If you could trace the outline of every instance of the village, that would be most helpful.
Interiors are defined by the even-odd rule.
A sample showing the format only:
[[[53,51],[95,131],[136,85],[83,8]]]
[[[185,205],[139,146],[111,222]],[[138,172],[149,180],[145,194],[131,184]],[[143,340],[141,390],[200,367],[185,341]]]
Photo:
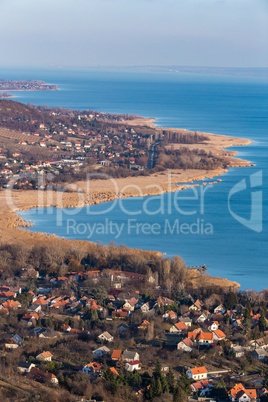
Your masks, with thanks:
[[[100,169],[104,167],[117,169],[120,175],[119,169],[124,169],[128,172],[143,172],[147,166],[147,149],[150,144],[150,133],[143,129],[137,129],[123,125],[116,125],[124,118],[110,115],[103,115],[93,112],[86,114],[76,113],[68,111],[64,112],[55,110],[45,113],[50,117],[58,114],[56,123],[52,118],[52,122],[39,122],[40,119],[33,119],[28,121],[26,126],[30,132],[20,131],[19,125],[16,130],[2,128],[2,149],[0,146],[0,175],[2,186],[5,186],[15,175],[17,187],[25,189],[30,188],[37,188],[38,175],[46,173],[57,175],[63,174],[67,170],[74,174],[79,173],[84,166],[89,166],[93,169]],[[68,118],[69,122],[64,124],[60,121]],[[4,140],[8,139],[8,143]]]
[[[169,168],[215,169],[230,164],[225,157],[212,155],[199,147],[209,138],[202,134],[185,130],[174,131],[152,126],[152,119],[143,119],[138,116],[105,114],[92,111],[79,111],[57,108],[40,107],[25,105],[9,100],[0,100],[0,187],[5,188],[11,186],[15,189],[40,189],[45,190],[52,180],[46,180],[46,176],[53,177],[53,182],[74,182],[78,180],[85,180],[87,174],[94,172],[108,175],[115,178],[147,175],[158,171],[162,172]],[[174,145],[168,147],[169,143],[182,144],[178,151]],[[191,144],[196,144],[197,148],[191,148]]]
[[[0,359],[5,368],[21,374],[29,379],[55,387],[71,387],[67,379],[80,374],[93,384],[103,381],[115,387],[114,393],[123,376],[137,400],[150,400],[165,392],[164,384],[168,381],[180,383],[184,379],[183,398],[206,401],[265,401],[268,393],[266,389],[268,352],[268,323],[263,295],[250,303],[250,298],[257,295],[248,295],[245,307],[240,303],[245,296],[230,292],[224,295],[220,304],[214,296],[199,299],[184,291],[175,298],[169,298],[159,285],[155,287],[155,276],[113,269],[66,272],[65,275],[54,277],[50,275],[42,276],[35,270],[26,268],[20,278],[1,281],[0,293],[1,345]],[[159,364],[162,387],[152,383]],[[148,292],[141,292],[147,283]]]

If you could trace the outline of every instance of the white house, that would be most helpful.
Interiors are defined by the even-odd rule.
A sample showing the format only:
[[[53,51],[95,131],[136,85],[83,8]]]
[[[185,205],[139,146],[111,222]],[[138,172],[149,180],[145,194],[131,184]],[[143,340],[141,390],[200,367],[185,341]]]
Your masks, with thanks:
[[[179,322],[175,324],[169,329],[170,334],[171,333],[176,333],[178,334],[184,331],[187,331],[188,329],[187,325],[186,324],[182,322]]]
[[[232,347],[232,351],[234,352],[236,358],[239,357],[241,357],[245,355],[245,351],[243,347],[239,345],[235,345]]]
[[[194,311],[201,311],[203,304],[199,299],[197,300],[195,300],[197,301],[193,303],[189,308],[189,310]]]
[[[218,330],[219,326],[219,323],[217,321],[213,321],[209,326],[209,328],[208,326],[209,331],[214,331]]]
[[[206,321],[208,317],[207,316],[205,313],[202,313],[196,320],[197,323],[202,323]]]
[[[256,389],[245,389],[244,385],[241,383],[237,383],[239,384],[235,384],[233,388],[229,391],[229,396],[231,401],[236,402],[256,402],[257,398],[257,394]]]
[[[180,316],[179,321],[184,323],[189,329],[192,325],[192,319],[191,319],[188,317],[181,317]]]
[[[131,372],[133,372],[135,370],[139,370],[141,369],[140,365],[140,361],[138,360],[134,360],[136,361],[130,361],[125,363],[125,367],[126,371]]]
[[[123,360],[128,362],[131,361],[138,361],[140,357],[139,358],[139,353],[135,352],[136,351],[131,351],[125,350],[122,355]]]
[[[112,342],[114,339],[114,337],[106,331],[104,332],[98,336],[98,339],[102,341]]]
[[[18,371],[18,372],[23,374],[25,373],[29,373],[34,366],[35,368],[35,364],[28,362],[19,362],[17,367]]]
[[[53,356],[54,355],[50,352],[48,351],[44,351],[46,352],[43,352],[36,356],[36,359],[40,361],[51,361]]]
[[[212,345],[213,341],[213,334],[209,332],[205,332],[201,331],[198,335],[196,339],[199,343],[199,345],[203,346],[207,346]]]
[[[224,332],[218,329],[219,330],[213,331],[213,339],[216,341],[220,341],[226,339],[226,336]]]
[[[198,381],[196,380],[203,380],[207,379],[207,374],[208,374],[207,370],[205,366],[201,366],[201,367],[190,368],[186,371],[186,375],[188,376],[188,378]]]
[[[192,350],[193,343],[190,338],[186,338],[184,339],[180,342],[177,345],[177,350],[180,350],[184,352],[190,353]]]

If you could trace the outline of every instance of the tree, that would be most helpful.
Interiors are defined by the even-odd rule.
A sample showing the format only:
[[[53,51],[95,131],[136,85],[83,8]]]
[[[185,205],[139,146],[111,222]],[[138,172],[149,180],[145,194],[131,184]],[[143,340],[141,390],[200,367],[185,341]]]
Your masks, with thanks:
[[[178,386],[174,389],[173,396],[173,402],[186,402],[187,398],[183,390]]]
[[[172,371],[170,370],[169,370],[166,376],[167,381],[170,392],[173,392],[174,391],[175,381],[175,377]]]
[[[216,383],[211,392],[211,396],[219,398],[223,398],[224,399],[228,397],[228,395],[225,383],[223,379],[222,379],[217,383]]]
[[[231,309],[235,307],[238,301],[236,293],[232,292],[230,292],[226,295],[225,299],[224,304],[227,309]]]
[[[261,311],[261,315],[259,321],[259,328],[262,333],[266,328],[267,326],[266,319],[263,309]]]

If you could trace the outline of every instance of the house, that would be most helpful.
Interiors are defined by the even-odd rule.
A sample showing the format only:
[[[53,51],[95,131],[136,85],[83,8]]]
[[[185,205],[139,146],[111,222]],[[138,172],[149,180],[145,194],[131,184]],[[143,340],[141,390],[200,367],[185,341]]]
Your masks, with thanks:
[[[5,344],[5,348],[10,349],[17,349],[19,346],[15,341],[11,340],[7,341]]]
[[[54,339],[58,337],[58,333],[54,330],[50,328],[46,328],[46,329],[41,331],[38,335],[39,338],[48,339]]]
[[[35,367],[33,367],[28,374],[29,377],[37,381],[42,382],[51,382],[51,383],[56,385],[58,384],[58,380],[56,376],[54,374],[47,372],[45,372]]]
[[[261,348],[256,348],[252,353],[253,357],[257,358],[260,361],[265,361],[268,355],[266,351],[267,350],[265,350]]]
[[[234,387],[230,389],[229,393],[229,397],[231,401],[236,402],[234,401],[243,402],[255,402],[257,398],[257,394],[256,389],[245,389],[245,387],[240,383],[239,383],[234,386]]]
[[[29,327],[33,325],[39,318],[39,315],[36,313],[28,313],[24,314],[21,320],[21,322],[25,323]]]
[[[119,309],[117,310],[112,312],[112,316],[113,318],[117,318],[124,319],[128,317],[130,313],[129,310]]]
[[[186,324],[189,329],[192,325],[192,319],[191,319],[188,317],[181,317],[180,316],[179,321],[185,323],[185,326]]]
[[[174,304],[174,300],[172,300],[166,297],[159,296],[157,300],[157,303],[156,303],[158,307],[163,307]]]
[[[246,390],[241,390],[241,391],[237,393],[236,398],[237,401],[240,402],[250,402],[257,401],[257,393],[255,389],[250,390],[248,389],[244,389]]]
[[[140,358],[138,353],[134,351],[131,351],[125,350],[122,355],[123,360],[126,361],[136,361],[140,359],[138,358]]]
[[[232,349],[231,349],[234,353],[236,358],[239,357],[241,357],[245,355],[245,351],[243,347],[239,345],[233,345]]]
[[[249,344],[251,346],[255,348],[260,348],[264,349],[268,348],[268,336],[264,336],[266,337],[259,338],[255,340],[250,341]]]
[[[180,342],[177,345],[177,350],[180,350],[184,352],[190,353],[192,351],[193,343],[191,339],[190,338],[186,338],[184,339]]]
[[[208,326],[208,330],[213,332],[214,331],[218,330],[219,326],[219,322],[217,321],[211,321],[213,322],[207,321],[209,322],[205,322]]]
[[[53,354],[52,353],[48,351],[45,351],[36,356],[36,359],[40,361],[51,361],[53,356]]]
[[[111,342],[115,339],[114,338],[111,334],[108,334],[110,333],[106,331],[104,332],[98,336],[98,339],[102,341]]]
[[[110,355],[110,349],[108,347],[104,346],[101,347],[93,351],[92,353],[95,359],[96,358],[103,358],[103,357],[108,355],[109,353]]]
[[[201,313],[195,321],[197,323],[204,323],[207,319],[208,318],[206,314],[204,313],[202,313],[202,315]]]
[[[17,334],[16,334],[10,339],[19,345],[19,347],[22,343],[22,338]]]
[[[197,298],[196,302],[193,303],[189,308],[190,311],[201,311],[202,309],[203,303],[198,299]]]
[[[182,322],[179,322],[175,324],[169,329],[170,334],[171,333],[176,333],[178,334],[188,330],[188,328],[186,324]]]
[[[122,350],[115,350],[117,349],[113,350],[111,357],[111,358],[113,361],[117,361],[120,360],[122,354]]]
[[[128,361],[125,363],[125,367],[126,371],[131,372],[136,371],[134,370],[139,370],[141,369],[140,365],[140,361],[139,360],[135,360],[133,361]]]
[[[150,324],[151,323],[147,320],[143,320],[143,321],[138,327],[138,329],[143,330],[145,330],[149,328]]]
[[[207,378],[207,374],[208,374],[207,370],[205,366],[200,366],[202,367],[188,368],[188,370],[186,372],[187,377],[194,380],[206,380]]]
[[[166,311],[162,316],[164,319],[175,320],[177,319],[177,315],[174,311],[170,310]]]
[[[103,366],[102,365],[102,364],[95,362],[91,362],[83,367],[82,372],[88,374],[92,374],[99,375],[100,372]]]
[[[18,372],[22,374],[27,373],[29,373],[34,366],[35,368],[35,364],[28,362],[19,362],[17,368]]]
[[[32,313],[37,313],[41,312],[42,308],[42,306],[38,304],[31,304],[33,305],[29,306],[28,311],[30,311]]]
[[[202,331],[198,333],[196,339],[199,343],[200,346],[208,346],[212,344],[213,342],[213,334],[209,332],[204,332]]]
[[[141,305],[141,311],[145,314],[150,312],[153,311],[154,305],[154,303],[152,302],[147,302]]]
[[[204,397],[210,394],[212,387],[213,389],[213,385],[207,380],[202,380],[204,381],[199,381],[195,382],[190,385],[191,388],[194,393],[197,393],[201,396],[199,397]]]
[[[2,306],[8,310],[15,310],[19,308],[21,308],[21,304],[17,301],[15,301],[11,299],[9,300],[8,300],[2,303]]]
[[[224,332],[218,329],[219,330],[216,330],[212,332],[213,334],[213,339],[216,341],[220,341],[226,339],[226,336]]]
[[[219,314],[217,313],[224,314],[225,314],[226,310],[223,306],[222,304],[218,305],[214,310],[214,314]]]
[[[128,310],[130,311],[134,311],[135,307],[138,302],[138,300],[137,299],[133,297],[134,298],[132,298],[128,300],[124,303],[123,308]]]

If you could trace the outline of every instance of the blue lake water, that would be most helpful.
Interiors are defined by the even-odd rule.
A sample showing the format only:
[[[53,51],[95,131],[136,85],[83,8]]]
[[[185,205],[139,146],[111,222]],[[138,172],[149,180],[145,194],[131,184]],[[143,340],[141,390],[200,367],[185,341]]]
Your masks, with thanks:
[[[238,281],[243,288],[262,289],[268,287],[267,259],[268,255],[267,211],[268,201],[267,181],[268,165],[268,79],[255,77],[212,76],[185,74],[89,71],[39,70],[0,70],[0,76],[4,78],[29,79],[40,79],[60,85],[60,92],[19,92],[16,100],[27,103],[66,107],[77,109],[92,109],[106,112],[138,114],[149,117],[156,117],[158,125],[172,127],[178,127],[248,138],[254,140],[250,146],[237,149],[241,157],[249,160],[257,166],[250,168],[232,169],[222,177],[222,182],[208,188],[204,195],[204,211],[200,209],[203,187],[174,194],[165,194],[161,197],[123,200],[122,203],[106,203],[79,211],[57,211],[52,208],[45,210],[34,210],[21,213],[25,218],[33,220],[36,225],[30,230],[54,233],[69,238],[86,238],[106,244],[111,241],[137,248],[159,250],[168,255],[181,255],[188,265],[206,264],[211,274],[229,278]],[[118,235],[120,227],[123,231]]]

